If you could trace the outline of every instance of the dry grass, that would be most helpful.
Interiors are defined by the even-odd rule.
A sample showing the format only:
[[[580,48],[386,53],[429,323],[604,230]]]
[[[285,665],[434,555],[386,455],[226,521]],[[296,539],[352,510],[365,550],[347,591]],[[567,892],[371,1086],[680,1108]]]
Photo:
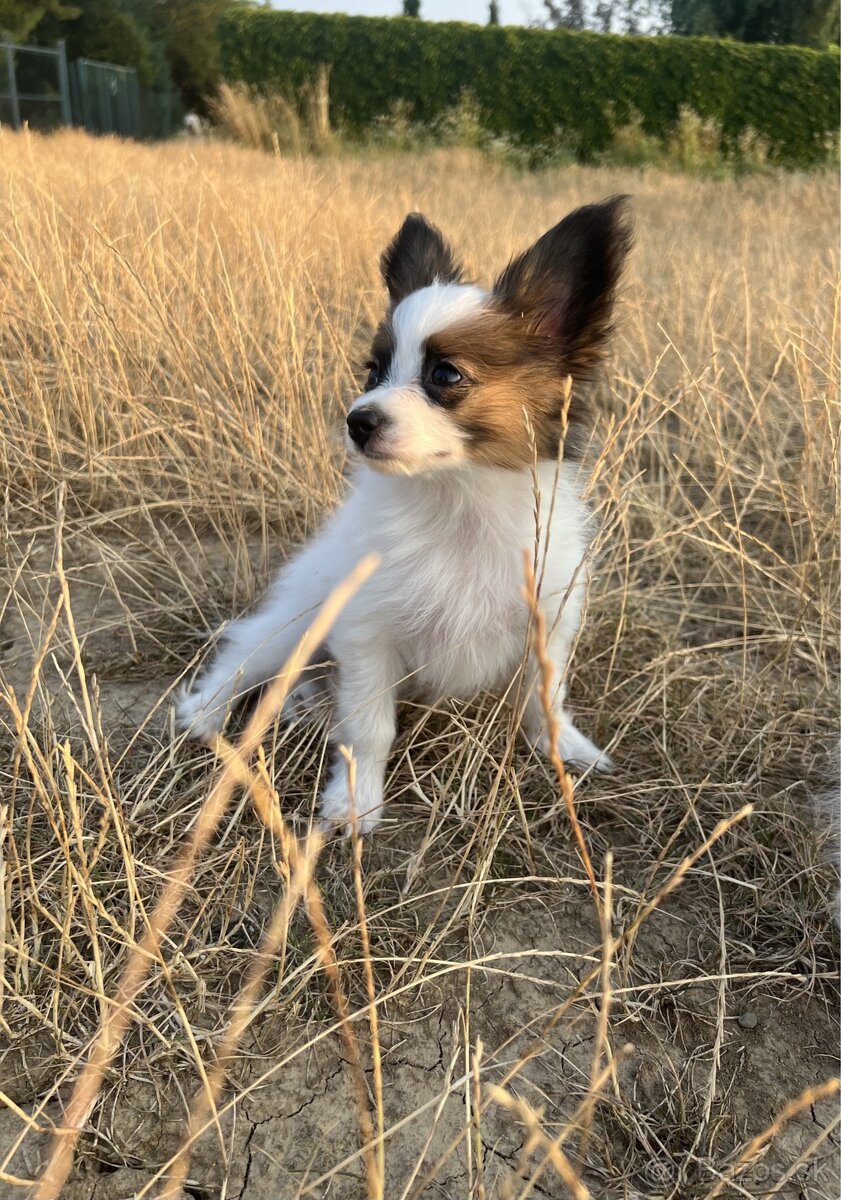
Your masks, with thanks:
[[[279,153],[299,155],[308,152],[323,152],[335,146],[336,138],[331,128],[329,112],[329,68],[323,66],[312,81],[297,97],[291,98],[280,91],[265,95],[241,83],[221,83],[217,97],[210,104],[215,131],[247,147]]]
[[[297,162],[222,145],[128,146],[66,134],[49,140],[0,133],[0,266],[4,592],[0,598],[2,1028],[0,1196],[21,1196],[47,1159],[50,1129],[83,1113],[68,1200],[155,1195],[178,1157],[192,1110],[186,1195],[197,1197],[592,1197],[837,1196],[839,1115],[827,1081],[837,1070],[837,938],[826,916],[832,884],[806,798],[823,780],[837,733],[838,565],[836,498],[838,307],[834,184],[828,177],[769,177],[716,183],[604,168],[518,176],[464,151]],[[609,384],[598,388],[605,450],[593,465],[601,558],[574,667],[573,709],[618,762],[616,774],[569,787],[518,743],[493,701],[406,710],[390,771],[388,821],[364,848],[304,841],[325,755],[324,732],[273,727],[256,755],[217,748],[240,785],[166,927],[152,914],[180,851],[195,843],[215,790],[215,756],[172,738],[168,698],[213,629],[256,599],[270,570],[336,500],[342,481],[338,422],[381,299],[376,256],[407,210],[421,208],[446,229],[480,279],[576,203],[619,191],[634,192],[638,234]],[[101,1024],[113,1030],[121,977],[142,964],[130,1025],[91,1108],[70,1101]],[[568,820],[572,805],[597,882],[595,899]]]

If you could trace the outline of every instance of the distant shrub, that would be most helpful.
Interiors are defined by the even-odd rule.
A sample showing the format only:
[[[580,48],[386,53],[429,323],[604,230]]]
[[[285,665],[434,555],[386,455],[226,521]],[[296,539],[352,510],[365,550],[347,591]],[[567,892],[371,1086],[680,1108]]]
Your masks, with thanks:
[[[722,134],[720,125],[714,118],[701,116],[687,106],[682,106],[677,120],[667,140],[667,163],[685,173],[712,176],[721,172],[723,161]]]
[[[429,143],[431,139],[429,131],[414,121],[411,102],[404,100],[396,100],[390,107],[389,111],[377,117],[366,132],[366,140],[373,145],[389,150],[400,152],[418,149]]]
[[[669,170],[712,178],[735,175],[760,173],[770,169],[768,142],[749,127],[743,130],[733,146],[724,145],[720,125],[713,118],[703,118],[684,105],[677,120],[664,139],[658,139],[645,132],[640,115],[636,113],[628,123],[616,128],[611,145],[600,160],[610,165],[638,167],[656,166]]]
[[[322,65],[331,69],[330,121],[358,137],[402,103],[416,126],[432,129],[445,113],[458,108],[466,84],[481,115],[484,135],[524,147],[573,146],[578,159],[593,162],[612,147],[617,131],[637,122],[640,133],[665,144],[682,120],[683,109],[717,125],[723,154],[735,155],[742,135],[750,128],[767,148],[768,162],[802,168],[826,161],[827,140],[837,128],[839,93],[837,52],[694,38],[631,37],[518,28],[285,12],[234,5],[223,15],[220,30],[224,77],[264,90],[299,91]],[[687,128],[675,144],[675,153],[691,156]]]
[[[434,129],[440,144],[474,148],[481,148],[487,137],[483,115],[474,95],[469,89],[464,88],[460,93],[456,104],[442,113],[435,122]]]
[[[641,115],[634,110],[626,123],[615,127],[610,145],[602,157],[603,161],[620,166],[640,167],[659,164],[664,159],[664,149],[662,141],[645,131]]]
[[[767,141],[752,129],[748,128],[739,136],[736,157],[736,169],[741,172],[748,173],[761,173],[769,169],[769,147]]]

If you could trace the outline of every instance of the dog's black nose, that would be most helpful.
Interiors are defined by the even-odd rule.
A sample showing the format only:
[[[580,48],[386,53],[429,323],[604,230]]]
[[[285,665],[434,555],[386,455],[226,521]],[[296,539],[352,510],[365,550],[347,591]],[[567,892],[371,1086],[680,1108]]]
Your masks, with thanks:
[[[386,423],[387,419],[380,409],[375,406],[367,406],[351,411],[347,417],[347,426],[352,439],[359,449],[363,449],[374,432]]]

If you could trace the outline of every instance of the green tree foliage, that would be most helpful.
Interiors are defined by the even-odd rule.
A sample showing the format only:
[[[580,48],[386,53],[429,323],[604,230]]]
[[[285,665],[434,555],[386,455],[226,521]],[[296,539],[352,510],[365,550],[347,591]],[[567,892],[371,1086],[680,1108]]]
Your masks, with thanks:
[[[550,26],[575,31],[583,31],[587,26],[587,13],[584,0],[564,0],[560,3],[554,3],[550,0],[544,0],[544,6],[547,12],[547,22]]]
[[[727,36],[747,42],[820,46],[828,44],[837,31],[839,0],[671,0],[671,24],[675,33],[687,35]]]
[[[220,78],[218,28],[221,15],[230,6],[231,0],[151,0],[153,34],[163,45],[174,83],[186,104],[195,108],[201,108],[205,98],[214,94]]]
[[[223,76],[260,88],[297,92],[309,84],[322,64],[330,65],[331,118],[336,126],[361,133],[400,102],[418,123],[430,125],[458,105],[467,79],[485,129],[525,147],[552,145],[560,137],[583,160],[592,160],[611,146],[615,130],[638,118],[646,135],[667,140],[685,107],[719,124],[725,149],[735,146],[749,128],[768,143],[771,162],[802,167],[825,160],[828,139],[836,132],[839,101],[838,54],[834,51],[746,44],[726,40],[619,36],[506,26],[498,27],[300,13],[234,6],[223,15],[220,25]]]
[[[86,0],[80,18],[70,23],[62,31],[66,39],[68,55],[72,58],[82,57],[137,68],[141,83],[151,84],[154,78],[154,53],[149,32],[118,0]],[[52,41],[50,24],[39,29],[39,40]]]
[[[53,43],[60,37],[65,38],[69,55],[73,58],[83,57],[137,68],[142,84],[163,91],[175,86],[187,106],[202,109],[205,98],[214,94],[219,79],[219,54],[218,25],[221,14],[231,5],[232,0],[86,0],[71,21],[66,8],[63,13],[57,0],[42,0],[54,7],[28,32],[42,44]],[[0,14],[6,4],[21,4],[24,0],[0,0]]]
[[[489,9],[488,25],[493,26],[498,26],[500,23],[499,8],[497,0],[490,0]]]
[[[403,0],[402,10],[402,14],[407,17],[414,18],[420,18],[420,0]]]
[[[43,0],[39,3],[33,3],[33,0],[0,0],[0,33],[14,41],[23,42],[31,35],[43,19],[49,16],[65,21],[73,20],[80,17],[81,8],[63,4],[58,0]]]
[[[592,30],[605,33],[649,34],[670,32],[668,7],[671,0],[543,0],[546,12],[545,23],[549,28],[565,28],[575,31]]]

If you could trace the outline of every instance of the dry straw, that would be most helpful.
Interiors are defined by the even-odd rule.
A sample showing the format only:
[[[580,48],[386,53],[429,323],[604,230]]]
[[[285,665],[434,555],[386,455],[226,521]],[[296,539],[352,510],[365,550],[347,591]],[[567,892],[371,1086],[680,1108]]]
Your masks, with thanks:
[[[839,307],[833,236],[837,187],[829,178],[771,174],[739,183],[585,167],[525,176],[463,150],[308,159],[200,141],[152,147],[62,133],[47,139],[0,130],[0,360],[1,590],[0,1027],[2,1186],[24,1194],[53,1130],[55,1154],[38,1186],[44,1196],[72,1189],[115,1167],[103,1185],[150,1198],[163,1186],[214,1195],[243,1181],[242,1148],[230,1131],[249,1130],[256,1169],[273,1151],[251,1105],[307,1106],[288,1122],[281,1164],[303,1199],[351,1181],[360,1195],[413,1199],[438,1186],[460,1200],[591,1193],[647,1194],[652,1158],[678,1183],[705,1164],[707,1193],[739,1194],[758,1158],[775,1168],[780,1196],[805,1162],[821,1171],[837,1124],[828,1066],[836,1052],[837,941],[825,908],[833,885],[805,794],[825,782],[837,729],[838,547],[836,488]],[[408,209],[426,210],[465,252],[467,274],[483,280],[575,204],[632,191],[639,234],[620,311],[609,384],[593,388],[599,428],[589,456],[595,539],[585,622],[575,653],[569,700],[579,722],[617,761],[616,774],[573,781],[560,763],[528,753],[498,701],[408,706],[388,770],[386,819],[371,842],[323,845],[301,832],[318,799],[325,754],[324,729],[266,723],[250,741],[219,741],[216,760],[172,736],[169,700],[212,630],[255,601],[273,568],[317,525],[342,488],[338,427],[383,301],[375,261]],[[316,98],[287,119],[288,139],[328,138]],[[341,1126],[303,1158],[298,1144],[303,1120]],[[536,496],[536,547],[562,516]],[[144,1111],[159,1140],[127,1119]]]
[[[160,956],[164,937],[187,891],[196,861],[217,829],[241,777],[229,759],[224,761],[218,780],[202,807],[192,834],[169,871],[167,882],[149,918],[147,931],[127,962],[116,995],[93,1046],[92,1052],[74,1087],[62,1128],[56,1132],[52,1153],[35,1190],[36,1200],[57,1200],[70,1170],[76,1141],[95,1103],[105,1072],[129,1026],[132,1008],[153,961]],[[253,753],[270,720],[275,717],[313,652],[324,640],[341,609],[376,568],[376,559],[364,560],[340,587],[335,589],[273,684],[265,690],[237,745],[237,757],[244,764]],[[210,1092],[217,1088],[227,1060],[235,1048],[239,1030],[247,1020],[247,1001],[239,1006],[237,1017],[232,1024],[231,1046],[222,1050],[220,1073],[210,1084]],[[255,993],[276,945],[269,934],[260,964],[246,987],[247,994]],[[298,893],[307,885],[309,857],[295,882]],[[279,911],[288,919],[288,902]],[[317,854],[317,840],[311,853]]]

